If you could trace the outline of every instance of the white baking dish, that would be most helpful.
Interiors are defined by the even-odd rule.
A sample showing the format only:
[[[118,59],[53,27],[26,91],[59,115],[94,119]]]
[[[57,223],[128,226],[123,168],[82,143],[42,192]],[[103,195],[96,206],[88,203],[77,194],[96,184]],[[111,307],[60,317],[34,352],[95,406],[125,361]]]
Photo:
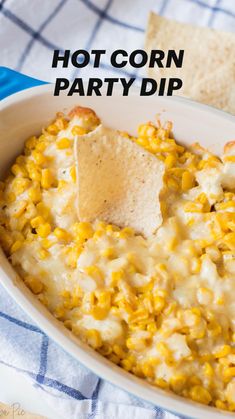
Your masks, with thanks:
[[[161,120],[171,120],[174,125],[174,133],[177,140],[184,144],[188,144],[198,141],[219,155],[224,143],[235,139],[235,117],[212,108],[179,98],[139,97],[136,93],[128,97],[123,97],[117,92],[115,97],[80,97],[76,95],[69,97],[62,95],[58,97],[53,97],[53,86],[47,85],[32,88],[11,96],[0,103],[0,178],[4,177],[4,173],[14,159],[22,149],[24,140],[29,136],[39,132],[54,116],[56,112],[69,110],[77,104],[93,108],[105,124],[134,133],[138,124],[155,118],[157,113]],[[18,278],[16,274],[4,255],[0,252],[0,277],[1,283],[15,300],[48,335],[79,361],[103,378],[124,389],[156,405],[186,416],[205,419],[229,417],[234,417],[234,413],[227,413],[195,403],[151,386],[147,382],[133,376],[110,362],[78,340],[42,306]]]

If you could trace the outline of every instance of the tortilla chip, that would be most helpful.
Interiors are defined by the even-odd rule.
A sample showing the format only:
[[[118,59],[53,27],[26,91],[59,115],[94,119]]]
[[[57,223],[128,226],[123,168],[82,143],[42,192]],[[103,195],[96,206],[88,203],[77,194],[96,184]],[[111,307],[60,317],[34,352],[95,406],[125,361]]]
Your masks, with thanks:
[[[179,23],[151,13],[149,19],[145,45],[148,53],[153,49],[159,49],[165,51],[166,54],[169,49],[177,50],[184,49],[184,58],[182,68],[177,68],[173,65],[169,68],[149,68],[148,72],[148,76],[157,80],[161,77],[172,77],[181,78],[183,82],[183,86],[180,90],[176,91],[176,95],[185,96],[203,103],[211,105],[235,114],[235,35],[233,34],[214,30],[209,28],[197,27],[191,25]]]
[[[77,172],[78,192],[77,205],[79,220],[84,221],[93,221],[97,219],[123,227],[130,226],[137,232],[147,236],[153,234],[162,222],[159,195],[163,185],[164,164],[152,154],[148,152],[134,142],[115,130],[99,125],[95,130],[85,135],[77,137],[75,143],[75,157]]]

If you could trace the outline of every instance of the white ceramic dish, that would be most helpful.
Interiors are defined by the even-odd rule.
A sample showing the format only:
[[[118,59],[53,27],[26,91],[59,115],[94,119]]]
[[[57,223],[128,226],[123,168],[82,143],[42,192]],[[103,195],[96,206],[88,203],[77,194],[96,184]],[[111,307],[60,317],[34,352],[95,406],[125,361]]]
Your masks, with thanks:
[[[128,97],[123,97],[117,92],[115,97],[80,97],[76,95],[69,97],[62,95],[58,97],[53,97],[53,86],[47,85],[32,88],[11,96],[0,103],[0,178],[4,177],[4,173],[14,159],[22,149],[24,140],[29,136],[39,132],[54,116],[56,112],[70,109],[77,104],[93,108],[107,125],[134,133],[138,124],[155,118],[157,113],[161,115],[161,120],[171,120],[174,124],[174,133],[177,140],[184,144],[200,141],[205,146],[219,154],[222,149],[224,143],[235,139],[235,117],[209,107],[179,98],[140,97],[136,94]],[[80,342],[55,319],[35,298],[19,279],[4,255],[0,252],[0,277],[1,283],[16,301],[47,334],[68,352],[98,375],[116,385],[154,404],[176,413],[195,418],[213,419],[235,417],[233,413],[226,413],[213,408],[201,405],[154,387],[144,381],[133,376],[110,362],[97,353]]]

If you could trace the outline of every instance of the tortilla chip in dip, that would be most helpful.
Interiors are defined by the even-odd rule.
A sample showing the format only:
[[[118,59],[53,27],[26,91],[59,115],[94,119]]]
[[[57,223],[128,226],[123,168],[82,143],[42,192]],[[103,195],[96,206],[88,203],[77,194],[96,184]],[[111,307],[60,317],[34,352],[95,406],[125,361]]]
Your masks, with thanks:
[[[219,31],[209,28],[199,27],[174,21],[151,13],[149,19],[145,43],[145,47],[148,52],[155,49],[163,50],[166,54],[169,49],[177,51],[184,49],[184,58],[182,68],[177,68],[173,65],[169,68],[160,68],[156,67],[148,69],[148,76],[157,80],[161,77],[177,77],[183,80],[183,87],[177,91],[177,95],[185,96],[203,103],[214,106],[229,112],[235,115],[235,35],[231,33]]]
[[[99,125],[95,130],[85,135],[77,137],[75,143],[75,157],[77,173],[78,190],[77,201],[78,216],[81,221],[92,221],[98,219],[124,227],[132,227],[138,232],[146,236],[153,234],[162,222],[162,217],[160,207],[159,195],[163,185],[164,164],[152,154],[141,147],[125,136],[115,130]]]

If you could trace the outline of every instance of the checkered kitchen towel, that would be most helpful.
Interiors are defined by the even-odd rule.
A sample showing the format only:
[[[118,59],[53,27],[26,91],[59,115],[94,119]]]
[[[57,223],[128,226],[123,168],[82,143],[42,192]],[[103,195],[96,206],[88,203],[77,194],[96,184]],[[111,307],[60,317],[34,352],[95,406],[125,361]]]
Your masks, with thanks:
[[[109,51],[124,47],[129,51],[138,48],[142,48],[144,43],[144,34],[149,10],[177,20],[232,31],[235,27],[235,1],[230,0],[98,0],[0,0],[0,65],[12,68],[42,80],[53,81],[55,77],[94,76],[128,76],[132,70],[127,68],[114,71],[105,60],[100,69],[94,69],[90,66],[83,70],[71,68],[65,72],[61,69],[51,69],[52,54],[54,49],[105,49]],[[11,299],[1,287],[0,290],[0,362],[6,364],[27,375],[38,389],[42,398],[51,404],[58,413],[58,417],[69,419],[95,418],[100,419],[131,419],[174,418],[175,416],[165,412],[113,386],[97,377],[67,354],[44,334],[21,310]],[[140,75],[137,70],[136,76]]]

